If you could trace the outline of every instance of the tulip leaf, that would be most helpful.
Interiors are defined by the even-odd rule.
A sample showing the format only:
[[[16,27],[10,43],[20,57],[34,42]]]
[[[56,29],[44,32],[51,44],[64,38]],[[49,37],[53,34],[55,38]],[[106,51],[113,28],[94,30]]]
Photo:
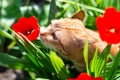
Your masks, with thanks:
[[[118,66],[120,62],[119,63],[120,59],[120,50],[117,54],[117,55],[111,68],[109,69],[108,74],[108,79],[107,80],[113,79]]]
[[[85,9],[91,10],[102,13],[104,13],[104,10],[94,7],[83,4],[78,3],[78,7],[79,6],[83,8],[87,8]],[[71,4],[75,4],[77,2],[66,0],[60,0],[60,2],[63,2]]]
[[[120,0],[114,0],[113,2],[113,6],[117,8],[118,9],[120,9]]]
[[[85,60],[87,73],[91,73],[89,72],[89,68],[88,64],[89,66],[88,59],[88,40],[86,40],[86,42],[84,46],[84,58]]]
[[[49,79],[45,79],[41,78],[37,78],[34,80],[51,80]]]
[[[54,68],[56,73],[59,77],[61,80],[64,80],[68,78],[69,71],[68,73],[68,71],[65,67],[65,65],[60,57],[57,56],[55,52],[51,51],[50,52],[50,59]]]
[[[5,31],[1,29],[0,30],[0,35],[1,35],[12,40],[14,40],[13,36],[8,33]]]
[[[116,72],[114,79],[115,80],[120,80],[120,68],[119,70],[120,66]]]
[[[97,61],[96,63],[98,56],[98,47],[96,47],[96,48],[93,58],[91,62],[90,70],[92,73],[96,71],[95,70],[97,65],[96,66]]]
[[[50,23],[52,19],[55,19],[56,13],[56,0],[51,0],[50,8],[49,13],[48,24]]]
[[[21,69],[27,70],[26,69],[28,70],[28,68],[31,69],[36,67],[31,66],[31,62],[28,61],[24,59],[23,61],[23,59],[19,59],[16,57],[9,55],[5,53],[0,53],[0,65],[8,68]],[[30,67],[29,68],[29,66],[30,66]]]
[[[98,57],[97,61],[96,62],[96,68],[95,73],[95,77],[99,77],[101,73],[103,70],[104,68],[104,75],[105,77],[105,72],[106,66],[105,66],[108,59],[108,56],[110,52],[111,46],[112,45],[107,45],[106,47]]]

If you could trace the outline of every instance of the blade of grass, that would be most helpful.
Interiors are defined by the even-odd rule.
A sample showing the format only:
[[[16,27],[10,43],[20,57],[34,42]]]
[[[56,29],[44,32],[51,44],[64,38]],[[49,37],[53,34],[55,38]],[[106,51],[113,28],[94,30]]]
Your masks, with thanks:
[[[100,73],[101,75],[102,70],[104,70],[104,77],[105,75],[105,71],[106,67],[105,66],[108,59],[108,56],[110,52],[111,46],[112,45],[107,45],[106,47],[98,57],[96,64],[97,66],[96,65],[95,77],[99,77]]]
[[[9,55],[5,53],[0,53],[0,65],[8,68],[21,69],[27,70],[26,69],[28,70],[29,67],[29,69],[36,68],[34,67],[30,64],[32,63],[24,59],[20,59],[16,57]],[[26,63],[27,63],[27,64],[26,65]],[[30,65],[31,65],[31,66],[30,67]]]
[[[104,13],[104,10],[90,6],[78,3],[78,5],[83,8],[84,8],[95,11],[102,13]],[[75,4],[75,2],[71,1],[64,0],[60,0],[58,1],[63,2],[71,4]]]
[[[50,4],[50,9],[49,14],[48,23],[46,24],[50,24],[51,20],[54,19],[55,19],[56,13],[56,0],[52,0]]]
[[[84,61],[85,59],[87,73],[90,74],[89,68],[88,63],[89,65],[88,60],[88,40],[86,40],[86,42],[84,46]]]
[[[93,58],[91,62],[90,70],[92,73],[95,72],[95,68],[98,66],[96,64],[98,56],[98,47],[96,47],[96,48]]]
[[[65,65],[60,57],[58,57],[54,51],[50,51],[50,59],[54,68],[56,73],[60,79],[61,80],[65,80],[69,77],[68,74],[69,76],[69,72],[65,67]]]
[[[12,40],[14,40],[13,36],[4,31],[5,30],[0,29],[0,35],[1,35]]]
[[[119,64],[120,58],[120,50],[117,54],[117,55],[112,66],[108,72],[108,76],[107,80],[113,80],[116,70]]]
[[[120,9],[120,0],[114,0],[113,2],[113,6],[117,8],[118,9]]]

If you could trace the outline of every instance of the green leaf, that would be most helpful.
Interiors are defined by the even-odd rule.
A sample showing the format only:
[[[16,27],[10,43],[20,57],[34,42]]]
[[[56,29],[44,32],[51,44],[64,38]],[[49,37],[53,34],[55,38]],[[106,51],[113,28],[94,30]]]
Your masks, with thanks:
[[[8,68],[19,69],[28,70],[32,69],[31,70],[36,68],[32,66],[31,62],[26,60],[20,59],[16,57],[9,55],[5,53],[0,53],[0,65]]]
[[[116,56],[116,57],[112,66],[108,72],[108,76],[107,80],[113,79],[116,71],[119,64],[120,58],[120,51],[119,51]]]
[[[69,76],[68,75],[69,73],[64,64],[61,58],[57,56],[55,52],[51,51],[50,52],[50,59],[54,68],[56,73],[60,80],[66,80]]]
[[[1,35],[12,40],[14,40],[14,37],[5,31],[1,29],[0,30],[0,35]]]
[[[90,73],[89,68],[88,64],[89,66],[88,59],[88,40],[86,40],[86,42],[84,46],[84,58],[85,60],[87,73],[91,74]]]
[[[98,47],[96,47],[96,48],[93,59],[92,59],[91,63],[90,70],[92,73],[95,72],[95,69],[97,65],[96,66],[97,61],[96,63],[98,56]]]
[[[11,49],[15,46],[16,42],[17,41],[12,41],[8,46],[7,48],[10,50]]]
[[[50,23],[52,19],[55,19],[56,13],[56,0],[52,0],[50,5],[50,9],[49,14],[48,25]]]
[[[87,5],[94,6],[96,5],[96,1],[94,0],[79,0],[82,2]]]
[[[34,80],[51,80],[49,79],[45,79],[41,78],[37,78]]]
[[[120,9],[120,0],[114,0],[113,2],[113,6],[117,8],[118,9]]]
[[[81,3],[82,4],[78,3],[78,7],[79,5],[80,7],[88,9],[88,10],[92,10],[97,12],[104,13],[104,10],[94,7],[86,5]],[[64,0],[60,0],[58,1],[63,2],[71,4],[75,4],[75,2],[74,1]]]
[[[105,75],[105,71],[106,67],[105,66],[108,59],[108,56],[110,52],[111,46],[112,45],[107,45],[106,47],[98,57],[96,64],[95,77],[99,77],[102,71],[104,70],[104,77]]]
[[[114,79],[115,80],[120,80],[120,67],[118,67],[118,71],[117,69]]]

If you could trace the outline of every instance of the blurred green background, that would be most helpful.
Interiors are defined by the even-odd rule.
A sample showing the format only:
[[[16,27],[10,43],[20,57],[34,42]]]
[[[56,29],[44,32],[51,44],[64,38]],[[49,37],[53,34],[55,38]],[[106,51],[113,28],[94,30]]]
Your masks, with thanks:
[[[18,45],[19,43],[15,44],[17,43],[13,40],[13,34],[2,24],[6,24],[6,25],[11,28],[12,24],[16,22],[21,17],[26,16],[24,17],[36,16],[36,17],[38,20],[40,26],[42,27],[46,27],[51,23],[49,22],[53,19],[67,18],[70,17],[76,12],[80,10],[84,10],[85,12],[85,19],[84,21],[85,27],[95,30],[96,30],[95,20],[97,16],[102,14],[104,13],[104,9],[108,7],[108,6],[112,6],[116,7],[116,9],[120,10],[120,0],[61,0],[63,1],[55,0],[0,0],[0,65],[1,65],[0,69],[1,73],[5,71],[6,69],[13,68],[13,69],[17,67],[18,69],[20,65],[16,66],[12,65],[9,66],[8,64],[19,62],[21,62],[22,61],[18,59],[22,59],[24,55],[24,51],[20,45]],[[44,51],[42,52],[49,52],[49,49],[45,47],[41,44],[40,40],[36,40],[38,41],[34,42],[37,46],[38,47]],[[28,76],[28,80],[32,79],[31,78],[31,77],[34,78],[34,74],[29,72],[29,73],[23,70],[25,77]],[[74,77],[79,73],[74,69],[71,69],[71,76],[75,76]],[[72,65],[72,63],[63,59],[66,64]],[[8,55],[3,55],[3,54],[7,54]],[[51,77],[51,74],[47,74],[50,75]],[[12,62],[7,62],[10,61]],[[32,64],[27,64],[30,65]],[[30,67],[32,67],[31,65]],[[27,80],[26,78],[25,80]],[[24,61],[23,62],[24,64]]]

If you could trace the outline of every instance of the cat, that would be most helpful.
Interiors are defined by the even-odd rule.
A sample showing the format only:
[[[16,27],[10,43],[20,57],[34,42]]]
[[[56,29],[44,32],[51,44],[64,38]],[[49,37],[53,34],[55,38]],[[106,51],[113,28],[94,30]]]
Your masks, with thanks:
[[[98,47],[98,51],[99,53],[103,51],[102,50],[106,47],[107,43],[101,40],[97,31],[95,31],[85,28],[84,24],[83,23],[83,22],[85,15],[83,11],[81,11],[79,12],[72,16],[74,17],[61,19],[52,20],[50,25],[43,31],[41,33],[40,37],[43,44],[50,47],[50,48],[55,50],[59,53],[65,58],[72,61],[77,69],[78,71],[82,72],[85,68],[85,63],[83,55],[84,45],[86,41],[87,39],[88,41],[88,45],[89,43],[88,50],[89,55],[88,53],[89,58],[88,59],[90,64],[90,61],[92,58],[94,54],[96,47]],[[119,45],[113,45],[111,49],[111,53],[114,57],[115,56],[119,49]]]

